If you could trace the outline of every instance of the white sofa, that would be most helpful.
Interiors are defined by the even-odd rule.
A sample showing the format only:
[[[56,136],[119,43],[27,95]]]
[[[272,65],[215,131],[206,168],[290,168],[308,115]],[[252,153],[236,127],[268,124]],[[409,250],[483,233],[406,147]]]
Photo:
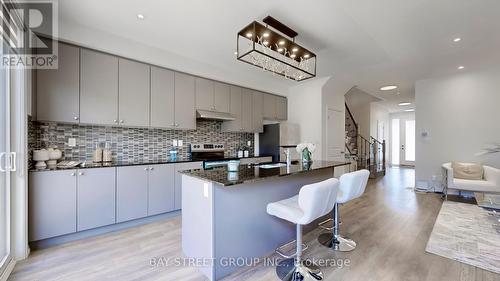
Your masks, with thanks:
[[[452,189],[460,191],[484,192],[487,193],[500,193],[500,170],[492,167],[487,166],[483,166],[484,172],[484,176],[483,180],[472,180],[460,179],[454,178],[453,174],[452,163],[446,163],[442,165],[445,177],[445,186],[444,191],[445,195],[445,199],[447,201],[448,189]]]

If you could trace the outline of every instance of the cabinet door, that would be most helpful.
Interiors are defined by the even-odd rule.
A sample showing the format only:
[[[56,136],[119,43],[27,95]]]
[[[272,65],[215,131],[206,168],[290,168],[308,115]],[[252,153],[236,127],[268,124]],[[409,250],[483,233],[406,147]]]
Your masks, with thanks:
[[[276,115],[278,120],[287,120],[287,98],[283,97],[276,97]]]
[[[28,199],[29,206],[28,210],[29,214],[29,241],[35,241],[76,232],[77,214],[76,170],[65,170],[63,171],[57,171],[35,172],[30,173]]]
[[[162,213],[169,212],[174,210],[175,199],[174,184],[174,177],[175,173],[174,164],[162,164],[160,165],[153,165],[149,167],[149,174],[148,211],[148,215],[154,215]]]
[[[78,171],[77,200],[78,204],[77,213],[77,230],[81,231],[115,223],[115,190],[116,186],[115,181],[115,167],[111,168],[81,169]]]
[[[81,49],[80,82],[80,115],[81,123],[91,124],[116,125],[118,121],[118,58],[113,56],[85,49]]]
[[[252,95],[252,122],[253,132],[257,132],[259,133],[263,132],[263,94],[259,92],[253,90]]]
[[[117,222],[121,222],[141,218],[147,216],[148,206],[148,166],[130,166],[128,167],[118,167],[117,170]]]
[[[252,106],[253,102],[252,91],[247,89],[244,89],[242,95],[241,116],[242,123],[241,121],[241,123],[242,131],[247,132],[252,132],[253,130],[253,125]]]
[[[264,94],[264,99],[263,97],[264,102],[263,111],[263,115],[264,119],[269,119],[273,120],[276,119],[276,100],[274,95],[266,94]]]
[[[230,111],[230,86],[219,82],[215,82],[215,85],[214,90],[215,88],[214,97],[214,103],[215,111],[220,112],[229,113]]]
[[[193,76],[188,75],[180,73],[175,73],[175,127],[178,129],[196,129],[196,123],[195,100],[195,80]]]
[[[58,64],[58,69],[41,69],[36,71],[37,109],[37,119],[44,121],[54,121],[72,123],[79,123],[79,58],[80,54],[79,48],[61,43],[59,43]]]
[[[226,121],[222,122],[222,130],[226,132],[240,132],[242,129],[242,88],[235,86],[230,86],[230,112],[236,119],[232,121]]]
[[[213,111],[215,110],[214,105],[214,82],[210,80],[201,78],[196,78],[195,80],[196,90],[195,88],[196,94],[196,109],[208,110]]]
[[[151,66],[151,126],[159,128],[174,128],[175,121],[174,116],[174,72],[169,70]]]
[[[179,173],[179,171],[194,169],[201,169],[203,166],[203,162],[190,162],[186,163],[179,163],[175,164],[175,178],[174,176],[175,184],[175,197],[174,206],[175,210],[177,210],[181,209],[182,205],[182,189],[183,191],[182,182],[182,174]],[[188,186],[187,189],[189,188]]]
[[[136,126],[145,127],[149,126],[150,94],[150,69],[148,65],[125,59],[119,59],[119,99],[118,110],[119,124],[127,126]]]

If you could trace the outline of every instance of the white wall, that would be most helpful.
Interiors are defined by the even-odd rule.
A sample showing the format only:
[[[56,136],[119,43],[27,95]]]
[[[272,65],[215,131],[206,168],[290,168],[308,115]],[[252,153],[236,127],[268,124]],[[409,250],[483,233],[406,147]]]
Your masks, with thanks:
[[[500,142],[500,67],[473,71],[469,70],[450,76],[424,80],[416,82],[416,177],[417,183],[430,180],[433,175],[441,175],[440,165],[445,162],[454,161],[467,161],[484,163],[500,168],[500,154],[479,157],[474,155],[487,144],[493,142]],[[428,138],[422,138],[421,133],[425,131],[429,133]]]
[[[384,127],[384,135],[379,138],[378,140],[382,142],[384,139],[389,142],[389,131],[390,123],[389,113],[388,109],[379,104],[375,103],[370,103],[370,135],[377,139],[378,134],[378,124],[383,121]]]

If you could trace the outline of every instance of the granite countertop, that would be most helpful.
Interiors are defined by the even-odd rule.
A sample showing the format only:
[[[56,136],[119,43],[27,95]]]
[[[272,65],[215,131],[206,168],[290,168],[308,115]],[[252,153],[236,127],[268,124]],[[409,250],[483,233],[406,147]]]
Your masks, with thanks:
[[[251,182],[259,180],[264,180],[270,178],[292,175],[320,169],[331,168],[348,165],[351,163],[345,162],[338,162],[317,160],[312,162],[309,166],[306,166],[301,163],[295,165],[291,165],[288,169],[283,162],[283,166],[265,168],[266,164],[256,165],[239,165],[239,172],[229,172],[226,167],[201,170],[191,170],[181,171],[181,173],[204,180],[209,181],[225,186],[229,186]]]
[[[191,162],[203,162],[203,160],[194,160],[188,157],[178,157],[177,160],[165,159],[161,160],[131,161],[121,161],[97,163],[89,162],[84,162],[74,167],[67,168],[55,167],[49,167],[42,169],[38,169],[34,168],[30,169],[30,172],[47,171],[69,170],[74,169],[80,169],[99,168],[112,167],[133,166],[148,165],[169,164]],[[234,160],[243,159],[245,158],[231,157],[226,157],[218,160]],[[260,156],[256,156],[244,157],[247,158],[270,157],[269,155],[264,155]]]

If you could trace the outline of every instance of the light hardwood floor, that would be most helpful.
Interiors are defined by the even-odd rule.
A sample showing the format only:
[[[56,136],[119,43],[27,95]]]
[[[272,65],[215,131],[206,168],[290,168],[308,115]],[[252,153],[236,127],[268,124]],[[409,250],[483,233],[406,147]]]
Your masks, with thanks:
[[[304,256],[319,258],[349,259],[350,265],[343,268],[333,267],[321,268],[327,280],[443,280],[500,281],[500,275],[424,252],[426,245],[442,202],[438,194],[417,194],[407,187],[413,186],[414,171],[410,169],[389,169],[386,176],[377,180],[371,180],[364,196],[341,207],[341,232],[358,242],[358,248],[349,253],[336,253],[322,247],[315,239],[321,231],[315,230],[304,236],[304,241],[310,245]],[[180,216],[171,219],[96,237],[82,240],[43,250],[34,251],[27,260],[18,263],[9,280],[190,280],[206,280],[195,268],[170,266],[164,267],[150,267],[150,259],[154,257],[176,258],[182,257],[181,242]],[[277,280],[274,267],[256,266],[243,269],[223,280]]]

